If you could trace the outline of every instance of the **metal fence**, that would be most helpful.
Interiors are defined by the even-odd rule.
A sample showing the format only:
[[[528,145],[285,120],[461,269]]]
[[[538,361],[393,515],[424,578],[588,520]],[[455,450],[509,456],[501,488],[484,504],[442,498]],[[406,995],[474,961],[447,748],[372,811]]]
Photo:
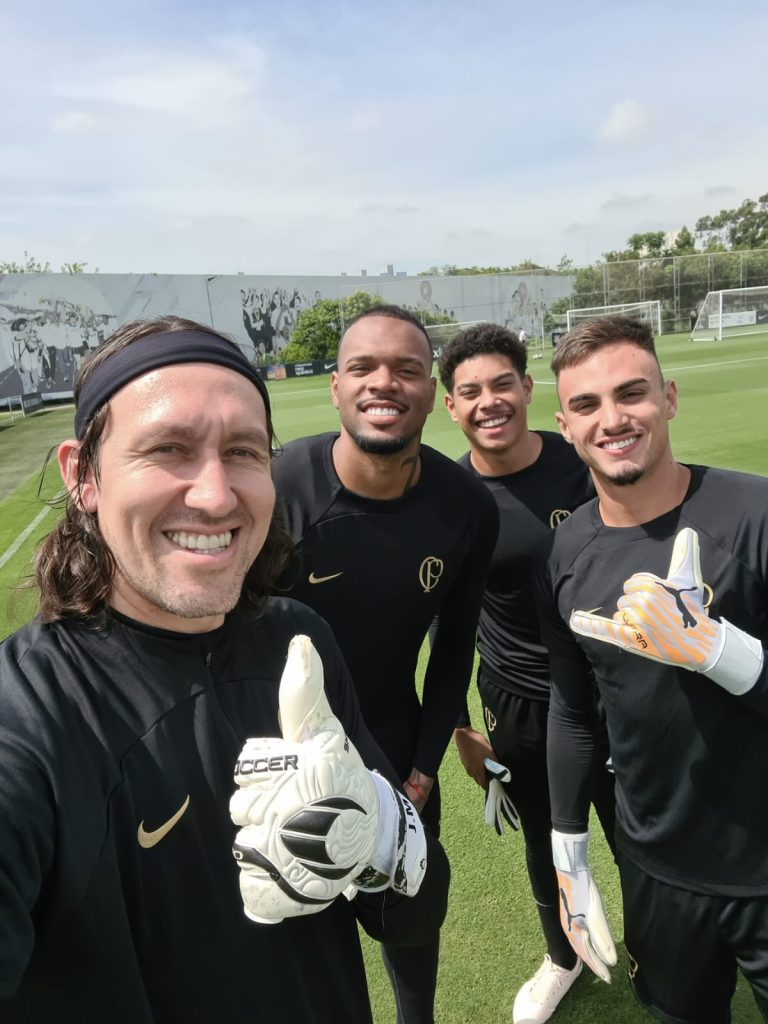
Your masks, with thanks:
[[[503,324],[514,330],[524,328],[531,337],[548,335],[565,321],[565,310],[651,301],[660,301],[662,334],[689,331],[709,291],[768,285],[768,249],[737,252],[718,252],[599,263],[563,274],[547,273],[389,278],[368,279],[363,285],[344,282],[339,286],[339,298],[344,300],[360,289],[418,312],[425,311],[437,319],[463,321],[488,320]]]
[[[570,302],[573,308],[657,300],[661,302],[662,333],[668,333],[689,330],[708,292],[717,290],[768,285],[768,249],[737,252],[719,252],[602,263],[575,271]]]

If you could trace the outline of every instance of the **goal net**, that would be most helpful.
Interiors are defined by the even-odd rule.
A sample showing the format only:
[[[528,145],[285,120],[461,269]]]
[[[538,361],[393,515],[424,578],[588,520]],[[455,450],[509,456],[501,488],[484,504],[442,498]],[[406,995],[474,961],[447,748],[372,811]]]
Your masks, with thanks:
[[[568,332],[580,322],[610,315],[620,315],[643,321],[650,324],[655,336],[661,334],[661,304],[659,300],[618,304],[577,309],[569,309],[566,313],[566,320]]]
[[[768,286],[758,286],[709,292],[701,306],[691,336],[691,341],[704,340],[720,340],[724,338],[768,332]]]
[[[486,322],[478,319],[478,321],[456,322],[449,322],[438,324],[424,325],[426,331],[429,336],[435,358],[439,358],[446,346],[450,344],[459,333],[468,328]],[[414,315],[419,316],[418,311]]]

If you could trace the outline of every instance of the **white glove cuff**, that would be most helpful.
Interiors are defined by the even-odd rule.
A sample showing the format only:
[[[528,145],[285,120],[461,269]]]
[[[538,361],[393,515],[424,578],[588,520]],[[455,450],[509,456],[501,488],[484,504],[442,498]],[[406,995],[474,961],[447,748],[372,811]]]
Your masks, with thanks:
[[[398,792],[377,772],[370,772],[377,794],[379,811],[377,833],[370,863],[353,882],[357,887],[369,892],[375,892],[390,887],[403,895],[416,895],[426,869],[426,842],[423,826],[415,808],[408,798]]]
[[[589,832],[578,834],[565,834],[552,830],[552,842],[553,862],[557,870],[572,873],[589,869],[587,856]]]
[[[702,673],[733,695],[742,696],[752,689],[761,673],[764,661],[764,653],[761,641],[739,629],[725,619],[720,619],[724,639],[720,653],[712,666]]]

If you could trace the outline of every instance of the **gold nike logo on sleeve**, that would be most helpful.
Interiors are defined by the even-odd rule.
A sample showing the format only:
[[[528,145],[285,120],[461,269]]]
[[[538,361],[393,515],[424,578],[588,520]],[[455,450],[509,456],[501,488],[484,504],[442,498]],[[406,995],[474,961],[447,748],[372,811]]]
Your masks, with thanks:
[[[309,584],[320,584],[334,579],[342,575],[344,571],[333,574],[324,576],[315,576],[314,571],[311,571],[308,577]]]
[[[158,843],[172,830],[182,817],[189,806],[190,798],[188,794],[186,799],[176,813],[157,829],[152,831],[145,830],[143,819],[139,824],[137,832],[138,842],[143,849],[149,849],[153,847]]]

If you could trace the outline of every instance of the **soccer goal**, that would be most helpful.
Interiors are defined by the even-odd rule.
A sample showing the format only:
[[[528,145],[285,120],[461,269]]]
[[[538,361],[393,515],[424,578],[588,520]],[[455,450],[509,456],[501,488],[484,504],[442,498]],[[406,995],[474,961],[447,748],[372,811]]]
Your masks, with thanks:
[[[701,306],[691,337],[691,341],[704,340],[720,340],[724,338],[768,332],[768,286],[751,287],[714,291],[709,292]]]
[[[448,322],[440,324],[424,325],[432,346],[433,352],[436,359],[440,357],[445,347],[462,331],[473,326],[487,322],[482,320],[463,322]],[[414,314],[418,317],[418,311]]]
[[[661,335],[661,304],[659,300],[631,303],[626,303],[578,309],[569,309],[566,313],[566,321],[568,331],[582,321],[610,315],[621,315],[641,320],[650,324],[655,336]]]

